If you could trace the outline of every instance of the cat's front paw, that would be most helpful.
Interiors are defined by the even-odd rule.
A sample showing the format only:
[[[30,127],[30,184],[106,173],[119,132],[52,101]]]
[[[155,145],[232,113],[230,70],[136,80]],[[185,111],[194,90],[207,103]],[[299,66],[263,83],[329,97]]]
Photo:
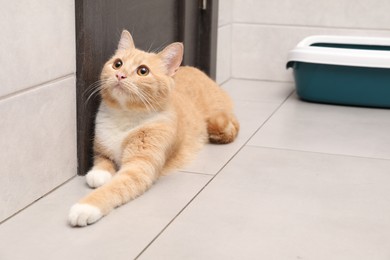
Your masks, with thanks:
[[[100,209],[96,207],[89,204],[82,204],[76,203],[78,204],[73,205],[70,211],[68,219],[70,225],[73,226],[78,226],[82,227],[93,223],[97,221],[101,218],[103,217],[103,215]]]
[[[86,178],[87,184],[92,188],[96,188],[101,186],[109,181],[112,177],[111,173],[107,171],[98,169],[92,169],[87,173]]]

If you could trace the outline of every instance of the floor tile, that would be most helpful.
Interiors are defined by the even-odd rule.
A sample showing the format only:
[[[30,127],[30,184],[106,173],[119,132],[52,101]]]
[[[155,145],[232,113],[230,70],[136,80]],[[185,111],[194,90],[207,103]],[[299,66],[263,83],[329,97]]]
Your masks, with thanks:
[[[386,109],[380,109],[338,106],[317,104],[300,101],[296,96],[292,96],[260,130],[253,138],[250,142],[251,145],[297,150],[336,154],[351,155],[365,157],[390,159],[390,110]]]
[[[137,199],[115,210],[109,215],[93,225],[83,228],[72,228],[67,225],[66,221],[69,208],[89,191],[83,177],[77,177],[0,226],[0,260],[45,259],[93,259],[97,260],[116,259],[134,259],[142,250],[175,216],[209,180],[210,176],[197,174],[183,173],[175,173],[160,179],[147,193]]]
[[[240,122],[240,131],[236,140],[232,143],[224,145],[214,144],[206,144],[204,148],[199,152],[194,161],[184,168],[185,171],[208,174],[216,174],[231,158],[250,138],[257,130],[269,117],[278,106],[277,104],[265,103],[245,102],[243,101],[236,104],[236,114]]]
[[[277,260],[292,259],[337,259],[343,260],[390,259],[390,183],[390,160],[369,159],[254,147],[245,147],[228,165],[196,198],[138,259],[273,259]]]
[[[233,143],[226,145],[218,145],[208,144],[198,155],[194,162],[185,168],[186,171],[210,174],[216,174],[249,139],[257,130],[272,114],[288,96],[292,91],[292,86],[288,83],[241,80],[230,80],[222,86],[228,92],[235,102],[235,111],[240,123],[240,132],[238,137]]]

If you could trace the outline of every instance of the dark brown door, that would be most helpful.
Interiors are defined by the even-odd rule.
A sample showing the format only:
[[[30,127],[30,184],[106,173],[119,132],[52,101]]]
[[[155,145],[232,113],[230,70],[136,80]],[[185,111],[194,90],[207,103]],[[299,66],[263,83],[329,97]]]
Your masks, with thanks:
[[[101,69],[106,60],[114,53],[122,30],[127,28],[132,34],[137,48],[149,51],[157,51],[172,42],[179,41],[184,43],[185,49],[183,65],[189,65],[198,67],[215,79],[216,55],[217,21],[218,0],[76,0],[76,25],[77,77],[77,107],[78,149],[78,174],[84,175],[90,167],[92,162],[92,145],[95,114],[100,101],[98,96],[94,95],[88,100],[92,84],[98,80]]]

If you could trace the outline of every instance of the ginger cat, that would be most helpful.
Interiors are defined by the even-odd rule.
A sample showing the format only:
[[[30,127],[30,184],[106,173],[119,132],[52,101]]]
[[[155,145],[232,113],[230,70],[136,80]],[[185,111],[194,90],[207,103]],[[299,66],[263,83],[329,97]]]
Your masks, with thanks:
[[[217,84],[196,68],[190,67],[180,67],[183,54],[183,45],[179,43],[172,43],[159,53],[149,53],[136,49],[129,31],[123,30],[115,55],[104,65],[101,75],[100,93],[102,101],[97,114],[94,144],[94,167],[86,174],[86,180],[89,186],[96,189],[72,207],[69,216],[70,226],[84,226],[94,223],[114,209],[141,195],[163,174],[171,170],[182,166],[208,140],[213,143],[231,143],[239,132],[239,123],[234,115],[232,102],[228,96]]]

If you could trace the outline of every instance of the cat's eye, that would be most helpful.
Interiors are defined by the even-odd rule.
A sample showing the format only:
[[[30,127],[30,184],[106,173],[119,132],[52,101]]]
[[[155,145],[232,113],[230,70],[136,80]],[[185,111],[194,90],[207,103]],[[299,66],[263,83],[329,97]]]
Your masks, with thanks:
[[[149,73],[149,68],[144,65],[142,65],[138,67],[137,70],[137,74],[140,76],[147,76]]]
[[[123,65],[123,63],[121,59],[116,59],[114,62],[112,67],[117,70],[118,69]]]

